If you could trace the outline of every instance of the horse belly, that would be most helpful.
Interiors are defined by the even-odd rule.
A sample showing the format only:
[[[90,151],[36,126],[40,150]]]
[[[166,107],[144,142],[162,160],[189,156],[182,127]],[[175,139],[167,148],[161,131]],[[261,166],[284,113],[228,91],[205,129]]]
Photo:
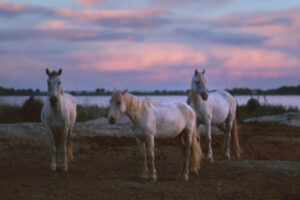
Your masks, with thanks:
[[[179,112],[170,112],[167,116],[163,116],[163,117],[157,119],[156,124],[156,136],[159,137],[175,137],[181,133],[185,127],[185,121],[184,119]]]
[[[211,123],[215,125],[222,124],[227,119],[229,112],[229,104],[223,99],[216,99],[216,100],[212,105],[212,121]]]

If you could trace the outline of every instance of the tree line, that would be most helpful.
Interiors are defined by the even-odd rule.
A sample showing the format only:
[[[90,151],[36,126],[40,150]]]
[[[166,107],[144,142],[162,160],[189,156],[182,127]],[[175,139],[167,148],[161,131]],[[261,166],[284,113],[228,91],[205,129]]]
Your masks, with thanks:
[[[300,85],[296,86],[283,86],[278,88],[265,90],[259,89],[239,88],[227,89],[225,90],[234,95],[300,95]],[[43,96],[47,95],[47,91],[41,91],[38,89],[23,89],[5,88],[0,86],[0,95],[3,96]],[[132,90],[131,93],[135,95],[187,95],[190,90],[162,90],[146,91],[142,91]],[[98,88],[93,91],[66,91],[73,95],[78,96],[104,96],[113,94],[111,90],[107,90],[103,88]]]

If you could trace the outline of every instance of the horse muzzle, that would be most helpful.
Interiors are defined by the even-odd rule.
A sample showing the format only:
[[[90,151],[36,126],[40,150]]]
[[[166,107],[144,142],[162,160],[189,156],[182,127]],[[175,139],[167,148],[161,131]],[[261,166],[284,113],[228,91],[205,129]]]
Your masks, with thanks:
[[[112,117],[108,117],[110,118],[108,120],[110,124],[115,124],[116,122],[116,118]]]
[[[58,99],[55,97],[51,97],[50,100],[51,107],[56,107],[58,102]]]
[[[202,99],[205,101],[208,99],[208,95],[209,94],[205,93],[201,95]]]

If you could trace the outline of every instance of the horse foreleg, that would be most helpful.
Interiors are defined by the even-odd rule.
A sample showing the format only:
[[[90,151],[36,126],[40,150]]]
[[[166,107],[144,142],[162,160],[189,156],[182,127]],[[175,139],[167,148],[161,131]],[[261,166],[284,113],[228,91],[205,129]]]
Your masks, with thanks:
[[[184,141],[184,144],[182,144],[183,160],[183,165],[182,172],[179,178],[186,181],[189,179],[189,163],[191,151],[189,150],[191,149],[192,135],[193,132],[189,133],[183,133],[184,135],[182,136]]]
[[[208,147],[207,159],[209,162],[213,162],[214,161],[213,158],[213,154],[211,144],[211,122],[210,120],[206,120],[205,123],[206,133],[207,149]]]
[[[154,136],[152,135],[147,135],[146,138],[146,143],[147,155],[149,166],[150,164],[149,170],[150,182],[155,182],[157,178],[157,176],[155,166],[155,162],[154,145]]]
[[[57,156],[57,150],[55,142],[54,134],[50,128],[48,127],[47,126],[47,131],[50,144],[51,163],[50,164],[51,174],[54,176],[56,176],[56,172],[57,164],[56,166]]]
[[[66,144],[67,142],[68,132],[67,128],[64,128],[61,136],[61,145],[60,150],[61,148],[61,154],[60,159],[61,157],[61,163],[62,171],[63,175],[66,175],[68,170],[67,163],[67,149]]]
[[[141,176],[140,174],[140,179],[143,183],[144,182],[148,179],[148,172],[147,159],[147,155],[145,151],[145,139],[140,139],[136,137],[136,140],[138,144],[140,151],[142,155],[143,160],[142,171]]]

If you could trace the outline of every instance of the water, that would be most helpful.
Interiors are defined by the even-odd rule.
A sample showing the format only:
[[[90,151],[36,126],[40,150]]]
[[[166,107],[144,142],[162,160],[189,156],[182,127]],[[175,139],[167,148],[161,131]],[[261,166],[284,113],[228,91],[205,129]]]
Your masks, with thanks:
[[[298,107],[299,110],[300,108],[300,97],[299,95],[291,96],[281,96],[277,95],[279,96],[255,96],[259,101],[262,104],[276,105],[291,106]],[[108,107],[109,103],[110,96],[75,96],[76,100],[79,105],[96,105],[104,107]],[[149,98],[154,101],[159,102],[186,102],[187,97],[185,96],[139,96],[142,98]],[[18,105],[22,105],[28,97],[29,96],[0,96],[0,104],[6,103]],[[247,102],[251,97],[249,96],[234,96],[237,100],[239,105],[245,105]],[[39,97],[40,99],[44,101],[48,98],[45,96]]]

